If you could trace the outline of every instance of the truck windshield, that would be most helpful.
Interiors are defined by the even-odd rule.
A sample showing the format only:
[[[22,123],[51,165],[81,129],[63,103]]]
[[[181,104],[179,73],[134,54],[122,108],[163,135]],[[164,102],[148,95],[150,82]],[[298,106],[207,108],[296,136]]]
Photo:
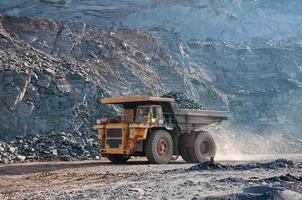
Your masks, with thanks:
[[[146,108],[139,108],[137,111],[136,119],[135,122],[140,123],[145,123],[147,122],[150,110],[150,108],[148,107],[144,107]]]

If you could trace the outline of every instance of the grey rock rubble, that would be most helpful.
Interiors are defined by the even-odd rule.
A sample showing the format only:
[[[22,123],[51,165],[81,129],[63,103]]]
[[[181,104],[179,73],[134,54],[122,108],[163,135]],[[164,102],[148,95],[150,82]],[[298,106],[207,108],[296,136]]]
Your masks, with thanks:
[[[24,156],[19,154],[19,153],[15,147],[11,145],[4,142],[0,141],[0,163],[4,163],[5,164],[14,162],[19,161],[21,162],[25,160],[27,158]]]
[[[49,132],[51,133],[40,135],[28,136],[14,140],[10,145],[16,146],[18,150],[18,153],[25,156],[27,160],[62,160],[85,159],[96,159],[100,158],[100,152],[101,146],[95,137],[85,137],[81,135],[73,134],[62,132]]]
[[[264,181],[277,182],[289,181],[294,182],[302,182],[302,176],[296,176],[289,174],[291,173],[286,173],[288,174],[277,176],[276,176],[264,179]]]
[[[62,132],[51,132],[41,135],[31,135],[24,137],[19,137],[15,139],[8,144],[0,141],[0,163],[7,163],[28,161],[47,160],[79,160],[100,159],[100,154],[101,144],[96,140],[95,135],[89,137],[81,135],[73,134]]]
[[[189,168],[187,171],[204,170],[224,170],[228,169],[237,170],[249,170],[261,168],[264,169],[271,169],[286,168],[290,168],[294,167],[298,168],[302,168],[302,163],[300,162],[295,162],[291,160],[283,159],[278,159],[270,162],[254,163],[241,164],[235,165],[225,165],[220,163],[207,161],[208,162],[200,163]]]
[[[276,187],[272,187],[268,186],[259,185],[257,186],[252,186],[244,188],[242,192],[240,193],[228,194],[217,196],[203,198],[206,200],[227,200],[225,199],[232,200],[260,200],[264,199],[269,200],[295,200],[293,199],[299,200],[302,198],[301,194],[297,192],[285,189],[281,189]]]

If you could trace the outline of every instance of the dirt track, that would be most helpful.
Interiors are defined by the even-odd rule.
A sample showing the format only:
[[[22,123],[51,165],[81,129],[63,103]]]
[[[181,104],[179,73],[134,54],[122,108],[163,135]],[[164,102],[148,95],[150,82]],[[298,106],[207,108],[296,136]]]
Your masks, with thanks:
[[[302,193],[302,179],[292,179],[287,180],[287,176],[279,181],[274,177],[289,174],[296,178],[299,178],[302,174],[302,168],[298,167],[290,168],[279,168],[275,169],[259,168],[248,170],[236,170],[232,169],[214,170],[186,170],[193,166],[192,164],[187,164],[182,161],[176,161],[167,165],[150,165],[144,160],[137,160],[131,161],[126,165],[113,165],[106,160],[100,161],[53,162],[29,163],[4,165],[0,166],[0,199],[106,199],[182,199],[203,198],[216,199],[223,198],[229,195],[241,194],[243,189],[247,187],[259,185],[264,186],[270,186]],[[223,161],[222,164],[237,164],[238,162]]]

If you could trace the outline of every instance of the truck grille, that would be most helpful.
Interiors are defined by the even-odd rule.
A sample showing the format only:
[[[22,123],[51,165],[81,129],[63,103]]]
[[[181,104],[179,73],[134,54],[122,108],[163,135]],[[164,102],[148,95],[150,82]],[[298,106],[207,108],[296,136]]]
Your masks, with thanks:
[[[107,139],[107,144],[109,147],[110,148],[118,148],[120,144],[121,146],[122,142],[122,139]]]
[[[107,136],[106,143],[109,147],[110,148],[118,148],[122,143],[122,129],[120,128],[113,128],[111,129],[107,129],[106,136]]]

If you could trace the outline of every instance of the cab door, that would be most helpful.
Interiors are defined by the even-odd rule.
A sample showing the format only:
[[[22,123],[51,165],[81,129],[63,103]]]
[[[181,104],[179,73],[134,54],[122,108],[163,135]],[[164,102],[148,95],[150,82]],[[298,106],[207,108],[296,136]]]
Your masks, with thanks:
[[[153,106],[151,110],[151,123],[154,127],[155,126],[158,124],[158,108],[155,106]]]
[[[163,121],[163,116],[161,106],[155,105],[156,106],[152,106],[151,111],[151,122],[152,126],[159,126],[159,122],[162,121]]]

